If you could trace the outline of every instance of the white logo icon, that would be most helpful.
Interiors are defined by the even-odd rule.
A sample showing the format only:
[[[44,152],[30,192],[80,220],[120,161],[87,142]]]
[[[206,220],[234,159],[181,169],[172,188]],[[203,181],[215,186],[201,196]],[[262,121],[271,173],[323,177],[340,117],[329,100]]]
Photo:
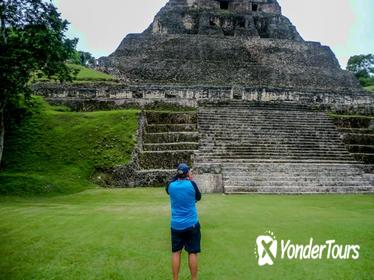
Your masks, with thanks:
[[[356,244],[338,244],[334,239],[328,240],[321,244],[316,244],[314,239],[311,237],[308,244],[296,244],[289,240],[279,240],[280,245],[278,259],[299,260],[313,260],[327,258],[325,259],[344,260],[357,260],[359,256],[360,245]],[[257,236],[256,245],[254,249],[254,253],[257,257],[259,266],[263,266],[267,265],[272,266],[277,256],[278,242],[275,235],[272,231],[266,231],[264,235]]]
[[[258,265],[260,266],[269,265],[273,265],[275,259],[277,254],[277,241],[275,237],[273,232],[268,231],[264,233],[267,235],[262,235],[257,237],[256,241],[257,249]]]

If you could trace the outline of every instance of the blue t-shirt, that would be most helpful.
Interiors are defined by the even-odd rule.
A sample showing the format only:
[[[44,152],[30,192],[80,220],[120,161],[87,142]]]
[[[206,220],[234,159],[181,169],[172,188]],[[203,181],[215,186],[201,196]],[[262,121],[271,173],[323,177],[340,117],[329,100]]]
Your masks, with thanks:
[[[198,216],[196,206],[196,201],[199,201],[201,198],[201,194],[195,182],[191,181],[187,179],[177,179],[172,181],[167,185],[166,190],[170,197],[171,209],[171,228],[177,230],[181,230],[185,229],[194,225],[198,222]]]

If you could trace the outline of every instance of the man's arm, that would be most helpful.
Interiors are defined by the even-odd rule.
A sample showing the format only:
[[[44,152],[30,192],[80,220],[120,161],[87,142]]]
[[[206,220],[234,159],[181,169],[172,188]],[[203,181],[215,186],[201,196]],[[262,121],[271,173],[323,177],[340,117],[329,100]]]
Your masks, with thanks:
[[[195,197],[196,201],[200,201],[201,199],[201,193],[199,189],[198,188],[197,184],[193,181],[191,181],[192,184],[194,188],[195,192]]]

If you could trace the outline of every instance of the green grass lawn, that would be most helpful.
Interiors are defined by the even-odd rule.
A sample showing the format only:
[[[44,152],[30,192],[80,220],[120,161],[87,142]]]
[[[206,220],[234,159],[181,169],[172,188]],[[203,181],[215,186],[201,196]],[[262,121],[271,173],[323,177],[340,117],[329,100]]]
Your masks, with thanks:
[[[169,205],[168,198],[163,189],[146,189],[113,190],[109,189],[92,189],[69,195],[49,197],[0,197],[0,279],[171,279],[169,259],[170,242],[169,229]],[[226,196],[219,194],[204,195],[198,207],[202,232],[202,253],[200,257],[200,279],[224,280],[251,279],[373,279],[374,265],[374,196],[352,195],[280,196],[247,195],[243,196]],[[359,244],[361,248],[359,260],[331,260],[293,261],[276,259],[273,266],[258,267],[254,253],[254,249],[256,237],[268,230],[273,231],[278,239],[287,239],[304,244],[308,243],[311,236],[319,244],[330,238],[341,244]],[[188,272],[184,253],[181,279],[188,279]]]
[[[84,113],[70,112],[66,107],[49,106],[38,96],[31,110],[31,116],[8,131],[4,156],[4,169],[0,174],[0,279],[170,279],[169,201],[162,188],[114,189],[103,189],[91,182],[90,177],[96,167],[108,167],[129,162],[134,145],[138,110],[119,110]],[[198,205],[202,230],[202,253],[200,259],[200,279],[224,280],[261,279],[374,279],[374,196],[366,195],[264,196],[259,195],[227,196],[220,194],[205,195]],[[268,230],[273,231],[278,239],[290,239],[296,243],[307,244],[312,236],[318,245],[329,239],[334,239],[340,244],[359,244],[361,248],[359,260],[335,260],[293,261],[276,259],[274,266],[258,267],[254,252],[256,237]],[[180,279],[188,279],[185,253]]]
[[[97,186],[89,180],[96,167],[110,167],[126,163],[130,160],[132,151],[136,141],[135,137],[137,126],[137,110],[124,110],[102,111],[84,113],[80,112],[68,112],[67,108],[50,106],[39,97],[35,99],[31,117],[27,117],[22,123],[12,128],[7,134],[3,161],[4,169],[0,174],[0,194],[17,194],[70,193]]]
[[[374,92],[374,85],[370,86],[364,88],[369,91]]]

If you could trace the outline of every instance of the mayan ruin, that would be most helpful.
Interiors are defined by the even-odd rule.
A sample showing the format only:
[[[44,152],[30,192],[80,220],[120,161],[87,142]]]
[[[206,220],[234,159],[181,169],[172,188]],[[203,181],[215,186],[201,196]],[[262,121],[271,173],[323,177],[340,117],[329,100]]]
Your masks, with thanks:
[[[104,84],[88,85],[34,86],[41,95],[54,104],[68,104],[75,109],[88,110],[95,108],[125,108],[134,106],[146,109],[163,105],[191,108],[176,112],[143,111],[140,116],[137,143],[132,162],[111,172],[111,183],[121,187],[161,185],[171,177],[178,162],[187,162],[192,164],[198,182],[204,192],[245,193],[368,193],[374,190],[372,162],[373,156],[368,133],[373,124],[369,122],[357,127],[343,120],[329,118],[328,112],[374,114],[374,96],[364,91],[353,74],[340,68],[338,61],[330,48],[319,43],[305,41],[288,18],[282,15],[282,9],[276,0],[170,0],[159,12],[144,33],[127,35],[111,55],[100,58],[100,68],[120,79],[120,83],[110,86]]]

